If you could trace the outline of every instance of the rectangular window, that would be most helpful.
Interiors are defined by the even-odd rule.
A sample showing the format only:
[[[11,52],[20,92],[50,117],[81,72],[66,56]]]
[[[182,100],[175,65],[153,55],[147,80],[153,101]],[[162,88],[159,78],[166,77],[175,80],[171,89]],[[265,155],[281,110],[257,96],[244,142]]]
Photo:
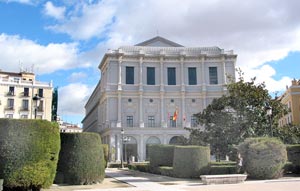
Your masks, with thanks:
[[[195,116],[191,116],[191,127],[196,127],[197,125],[197,120]]]
[[[29,96],[29,88],[24,88],[24,96],[27,97]]]
[[[43,105],[43,103],[44,105],[43,100],[40,100],[39,106],[38,106],[37,110],[41,112],[45,111],[44,110],[43,107],[44,109]]]
[[[168,85],[176,85],[176,68],[174,67],[170,68],[168,68]]]
[[[127,116],[127,127],[133,127],[133,116]]]
[[[155,120],[154,116],[148,116],[148,127],[155,127]]]
[[[147,67],[147,85],[155,85],[155,67]]]
[[[8,95],[13,95],[11,96],[15,95],[15,89],[12,85],[11,87],[10,85]]]
[[[8,109],[13,109],[14,107],[14,99],[8,99],[7,105]]]
[[[21,118],[24,119],[28,119],[28,115],[21,115]]]
[[[195,67],[190,67],[189,66],[188,71],[189,85],[196,85],[197,84],[197,80],[196,69]]]
[[[209,67],[209,80],[210,84],[218,84],[218,78],[217,67]]]
[[[13,114],[6,114],[6,118],[13,118]]]
[[[134,84],[134,67],[128,67],[127,65],[126,70],[126,84]]]
[[[43,89],[38,89],[38,96],[42,98],[43,96]]]
[[[29,110],[29,103],[28,105],[29,101],[24,99],[23,101],[22,99],[22,106],[23,110],[27,110],[25,111]]]
[[[173,120],[173,116],[170,116],[170,127],[176,127],[176,120]]]

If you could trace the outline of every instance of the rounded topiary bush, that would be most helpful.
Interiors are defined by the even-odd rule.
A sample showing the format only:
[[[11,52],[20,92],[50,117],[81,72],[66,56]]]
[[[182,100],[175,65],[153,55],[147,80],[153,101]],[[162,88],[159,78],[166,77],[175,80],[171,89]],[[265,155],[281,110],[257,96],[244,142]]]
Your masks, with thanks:
[[[171,166],[173,165],[174,149],[175,146],[173,145],[168,145],[157,144],[153,145],[150,145],[149,148],[150,167],[151,168],[155,168],[161,166]]]
[[[61,133],[61,150],[59,155],[59,159],[56,178],[55,181],[56,183],[79,184],[79,185],[86,184],[91,184],[101,182],[104,178],[104,172],[105,164],[104,157],[103,148],[101,144],[101,139],[99,134],[93,133]]]
[[[207,167],[210,161],[210,151],[209,147],[199,146],[176,146],[174,151],[173,168],[173,175],[176,177],[189,178],[198,177],[202,174],[205,173]]]
[[[32,120],[0,119],[0,178],[4,178],[4,190],[25,190],[29,189],[38,190],[41,188],[46,188],[52,185],[55,176],[60,146],[60,138],[58,124],[43,120]]]
[[[259,137],[261,138],[251,138],[247,139],[239,145],[239,151],[243,159],[243,167],[250,177],[257,179],[272,179],[277,178],[281,176],[283,171],[283,168],[287,160],[287,154],[285,145],[279,140],[275,138]]]

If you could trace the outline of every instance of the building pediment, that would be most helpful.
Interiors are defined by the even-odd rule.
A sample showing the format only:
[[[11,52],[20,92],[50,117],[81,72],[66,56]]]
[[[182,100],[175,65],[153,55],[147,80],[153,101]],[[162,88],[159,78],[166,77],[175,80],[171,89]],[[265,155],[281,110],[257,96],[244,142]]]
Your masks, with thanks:
[[[164,38],[159,36],[153,38],[137,44],[134,46],[140,46],[157,47],[183,47],[183,46],[179,44]]]

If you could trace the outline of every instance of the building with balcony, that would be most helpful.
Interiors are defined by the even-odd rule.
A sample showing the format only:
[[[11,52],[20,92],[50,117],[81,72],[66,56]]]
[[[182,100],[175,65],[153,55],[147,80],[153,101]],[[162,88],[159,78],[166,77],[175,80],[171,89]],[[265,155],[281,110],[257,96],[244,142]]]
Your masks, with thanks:
[[[217,47],[186,47],[158,36],[154,38],[133,46],[124,46],[114,50],[109,50],[104,56],[99,65],[101,72],[101,79],[89,99],[85,106],[86,115],[82,122],[84,131],[101,133],[103,143],[108,144],[110,149],[111,156],[110,161],[120,161],[122,156],[125,161],[128,156],[134,156],[135,160],[142,161],[148,159],[147,149],[149,144],[174,144],[179,140],[180,136],[188,137],[189,133],[184,127],[196,127],[197,125],[194,115],[204,109],[215,98],[221,97],[226,91],[226,85],[229,76],[235,78],[235,64],[237,56],[231,51],[226,51]]]
[[[279,100],[288,107],[289,111],[288,113],[279,120],[279,126],[284,126],[290,124],[296,125],[300,125],[300,80],[293,79],[291,85],[286,87],[286,91],[281,96],[277,98]]]
[[[52,97],[52,82],[48,83],[36,81],[34,73],[24,72],[17,73],[11,72],[5,72],[0,70],[0,118],[30,119],[36,118],[51,121]],[[33,98],[34,96],[38,96],[39,100],[38,106],[35,106]]]

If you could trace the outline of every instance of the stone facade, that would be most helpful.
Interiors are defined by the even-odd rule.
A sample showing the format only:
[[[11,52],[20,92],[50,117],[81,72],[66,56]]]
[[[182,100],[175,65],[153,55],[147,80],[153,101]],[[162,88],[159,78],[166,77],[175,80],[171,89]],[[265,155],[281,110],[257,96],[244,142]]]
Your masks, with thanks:
[[[279,126],[282,126],[290,124],[299,125],[300,123],[300,78],[299,80],[293,79],[290,87],[288,87],[287,85],[286,90],[283,95],[277,98],[279,100],[288,107],[289,111],[287,114],[280,119],[279,120]]]
[[[235,78],[235,64],[237,55],[230,51],[225,51],[217,47],[184,47],[161,37],[154,38],[133,46],[125,46],[115,50],[109,50],[104,56],[99,66],[101,73],[101,79],[89,99],[85,107],[86,115],[83,121],[83,125],[84,131],[96,132],[100,132],[102,137],[103,143],[109,144],[111,155],[111,160],[120,161],[122,155],[121,151],[122,147],[121,130],[124,129],[125,142],[123,146],[123,158],[126,159],[133,155],[135,160],[142,161],[147,159],[147,145],[160,143],[163,144],[176,143],[179,136],[183,136],[188,137],[188,132],[183,127],[197,127],[195,119],[192,115],[201,111],[215,98],[222,96],[226,91],[225,84],[229,81],[228,76]],[[176,121],[171,119],[174,115],[178,115]]]
[[[35,119],[35,109],[36,109],[36,118],[51,121],[52,109],[52,82],[49,83],[36,81],[34,73],[23,72],[17,73],[0,71],[0,118],[31,119]],[[37,108],[35,108],[33,98],[37,94],[40,98],[40,104]]]

